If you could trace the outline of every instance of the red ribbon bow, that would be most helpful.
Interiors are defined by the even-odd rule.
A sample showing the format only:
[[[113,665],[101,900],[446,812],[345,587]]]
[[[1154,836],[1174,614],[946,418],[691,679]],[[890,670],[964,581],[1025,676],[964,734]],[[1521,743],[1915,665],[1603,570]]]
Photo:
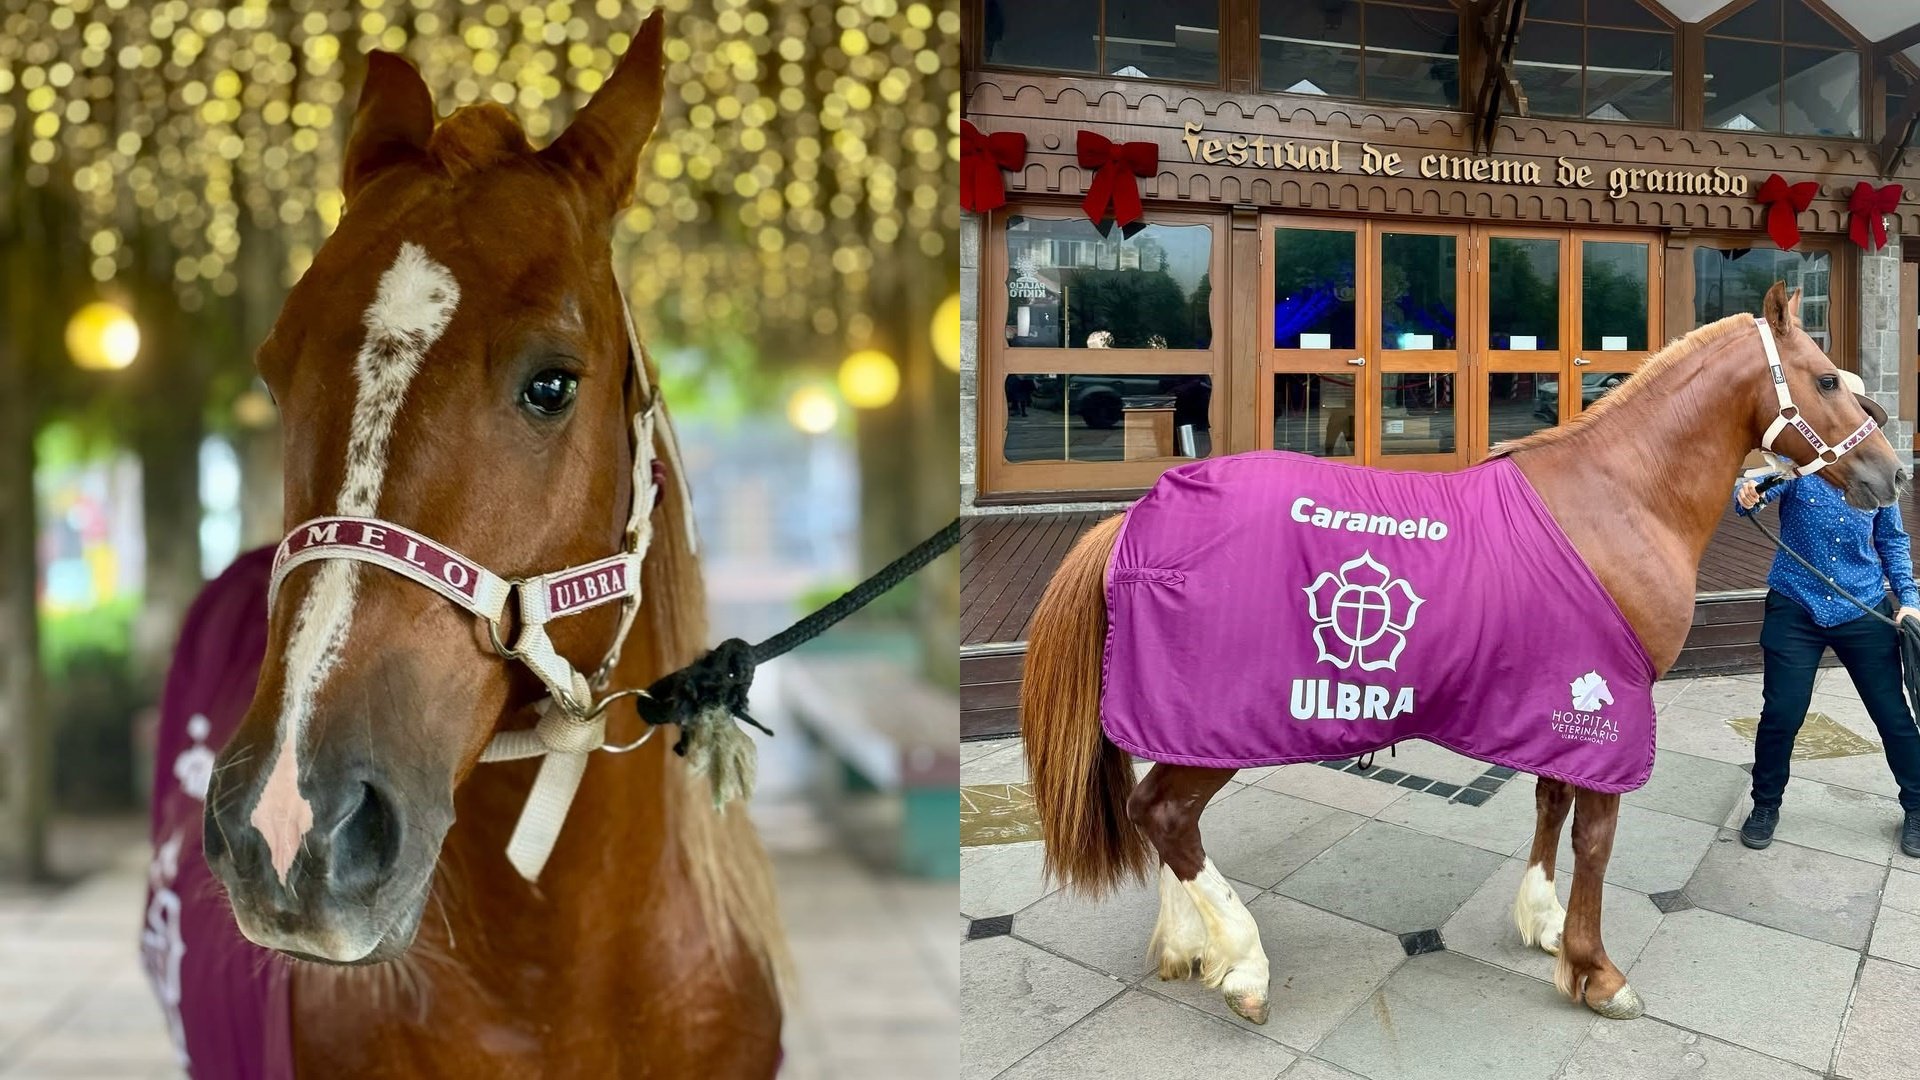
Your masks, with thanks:
[[[1082,130],[1077,135],[1078,164],[1084,169],[1097,170],[1082,206],[1089,219],[1097,225],[1105,218],[1110,208],[1117,224],[1123,227],[1143,216],[1136,178],[1155,176],[1158,162],[1157,147],[1151,142],[1115,143],[1099,134]]]
[[[1789,185],[1778,173],[1770,175],[1755,194],[1755,201],[1768,207],[1766,218],[1766,230],[1778,247],[1784,250],[1792,250],[1801,238],[1796,219],[1797,214],[1808,209],[1818,190],[1817,182],[1809,181]]]
[[[962,120],[961,129],[960,204],[967,211],[986,212],[1006,204],[1005,185],[1001,170],[1019,169],[1024,165],[1026,150],[1026,135],[1018,132],[999,132],[984,134],[968,121]]]
[[[1901,185],[1893,184],[1876,189],[1863,180],[1857,184],[1849,200],[1850,221],[1849,236],[1855,244],[1870,252],[1886,246],[1886,232],[1883,215],[1893,212],[1897,207],[1903,193]]]

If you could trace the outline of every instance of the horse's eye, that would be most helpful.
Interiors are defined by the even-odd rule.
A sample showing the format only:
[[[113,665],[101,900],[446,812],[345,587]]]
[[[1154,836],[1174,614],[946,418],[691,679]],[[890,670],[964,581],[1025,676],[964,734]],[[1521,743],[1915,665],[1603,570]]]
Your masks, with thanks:
[[[542,415],[555,416],[565,412],[573,402],[578,388],[578,378],[570,373],[555,369],[547,369],[534,376],[522,390],[521,401],[526,407]]]
[[[1839,380],[1836,375],[1828,374],[1819,377],[1818,382],[1819,388],[1823,391],[1833,391],[1839,388]]]

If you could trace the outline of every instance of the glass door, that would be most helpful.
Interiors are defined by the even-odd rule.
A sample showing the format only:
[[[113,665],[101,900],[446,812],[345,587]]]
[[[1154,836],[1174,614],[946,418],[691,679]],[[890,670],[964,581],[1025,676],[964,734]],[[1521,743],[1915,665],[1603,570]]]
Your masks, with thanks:
[[[1660,247],[1653,237],[1611,233],[1573,233],[1575,254],[1572,263],[1572,304],[1574,353],[1568,374],[1567,418],[1584,409],[1626,381],[1659,345],[1656,298],[1661,294]],[[1570,389],[1576,384],[1580,387],[1576,398]]]
[[[1374,389],[1365,377],[1370,358],[1363,336],[1367,325],[1359,313],[1370,310],[1367,279],[1362,270],[1368,226],[1323,219],[1269,217],[1265,231],[1263,259],[1270,272],[1264,284],[1271,290],[1262,306],[1262,340],[1267,343],[1267,364],[1259,389],[1261,417],[1271,418],[1271,447],[1338,460],[1366,461],[1367,436],[1364,427]]]
[[[1560,393],[1569,359],[1569,245],[1564,230],[1483,229],[1476,235],[1470,260],[1475,318],[1470,343],[1476,403],[1470,459],[1479,461],[1493,445],[1555,426],[1572,416]]]
[[[1466,269],[1467,228],[1392,223],[1374,223],[1370,229],[1372,237],[1366,326],[1378,357],[1369,356],[1364,376],[1378,400],[1367,419],[1374,452],[1366,463],[1395,469],[1446,470],[1466,465],[1459,391],[1463,355],[1464,301],[1468,295]]]

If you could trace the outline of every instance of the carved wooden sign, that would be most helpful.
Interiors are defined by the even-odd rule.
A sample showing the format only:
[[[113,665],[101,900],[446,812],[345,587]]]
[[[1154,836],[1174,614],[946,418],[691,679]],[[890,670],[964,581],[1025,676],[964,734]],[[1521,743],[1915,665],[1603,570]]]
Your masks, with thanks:
[[[1705,169],[1668,169],[1616,166],[1602,173],[1561,156],[1550,161],[1483,154],[1428,153],[1408,162],[1401,153],[1384,151],[1368,142],[1269,140],[1264,136],[1205,137],[1203,124],[1184,122],[1182,139],[1191,162],[1213,165],[1246,166],[1307,172],[1344,172],[1349,165],[1367,175],[1399,176],[1415,170],[1423,178],[1511,185],[1568,188],[1604,188],[1609,198],[1619,200],[1637,192],[1745,197],[1748,191],[1747,177],[1715,166]]]

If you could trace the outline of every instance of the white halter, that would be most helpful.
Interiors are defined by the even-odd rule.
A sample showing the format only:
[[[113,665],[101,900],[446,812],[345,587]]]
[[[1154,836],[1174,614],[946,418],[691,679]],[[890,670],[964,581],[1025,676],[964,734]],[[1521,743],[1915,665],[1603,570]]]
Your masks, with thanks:
[[[656,439],[679,482],[688,544],[698,545],[673,425],[648,377],[629,311],[622,301],[629,344],[629,362],[646,406],[632,418],[632,500],[622,552],[589,563],[531,577],[507,579],[415,530],[376,517],[324,516],[297,525],[278,546],[270,578],[269,612],[283,580],[297,567],[319,560],[343,559],[379,565],[436,591],[484,621],[496,652],[526,664],[547,688],[549,696],[537,705],[541,716],[534,728],[497,732],[480,757],[481,763],[545,756],[508,845],[507,857],[524,879],[536,880],[550,855],[592,750],[624,752],[645,743],[655,728],[623,747],[606,745],[604,709],[613,698],[593,699],[605,690],[641,604],[642,567],[653,537],[652,512],[660,493],[655,464]],[[556,650],[546,630],[547,623],[618,600],[623,603],[618,629],[609,650],[591,676],[584,675]],[[509,645],[503,641],[501,621],[517,593],[518,637]]]
[[[1762,437],[1761,446],[1778,471],[1797,477],[1810,475],[1835,462],[1842,456],[1859,445],[1879,427],[1871,415],[1838,445],[1830,447],[1804,418],[1794,404],[1770,324],[1764,317],[1755,315],[1754,319],[1764,347],[1778,404],[1778,413]],[[1805,465],[1797,465],[1773,451],[1773,442],[1786,427],[1791,427],[1804,438],[1817,455]],[[1865,385],[1849,372],[1841,371],[1840,375],[1854,393],[1863,394]]]

